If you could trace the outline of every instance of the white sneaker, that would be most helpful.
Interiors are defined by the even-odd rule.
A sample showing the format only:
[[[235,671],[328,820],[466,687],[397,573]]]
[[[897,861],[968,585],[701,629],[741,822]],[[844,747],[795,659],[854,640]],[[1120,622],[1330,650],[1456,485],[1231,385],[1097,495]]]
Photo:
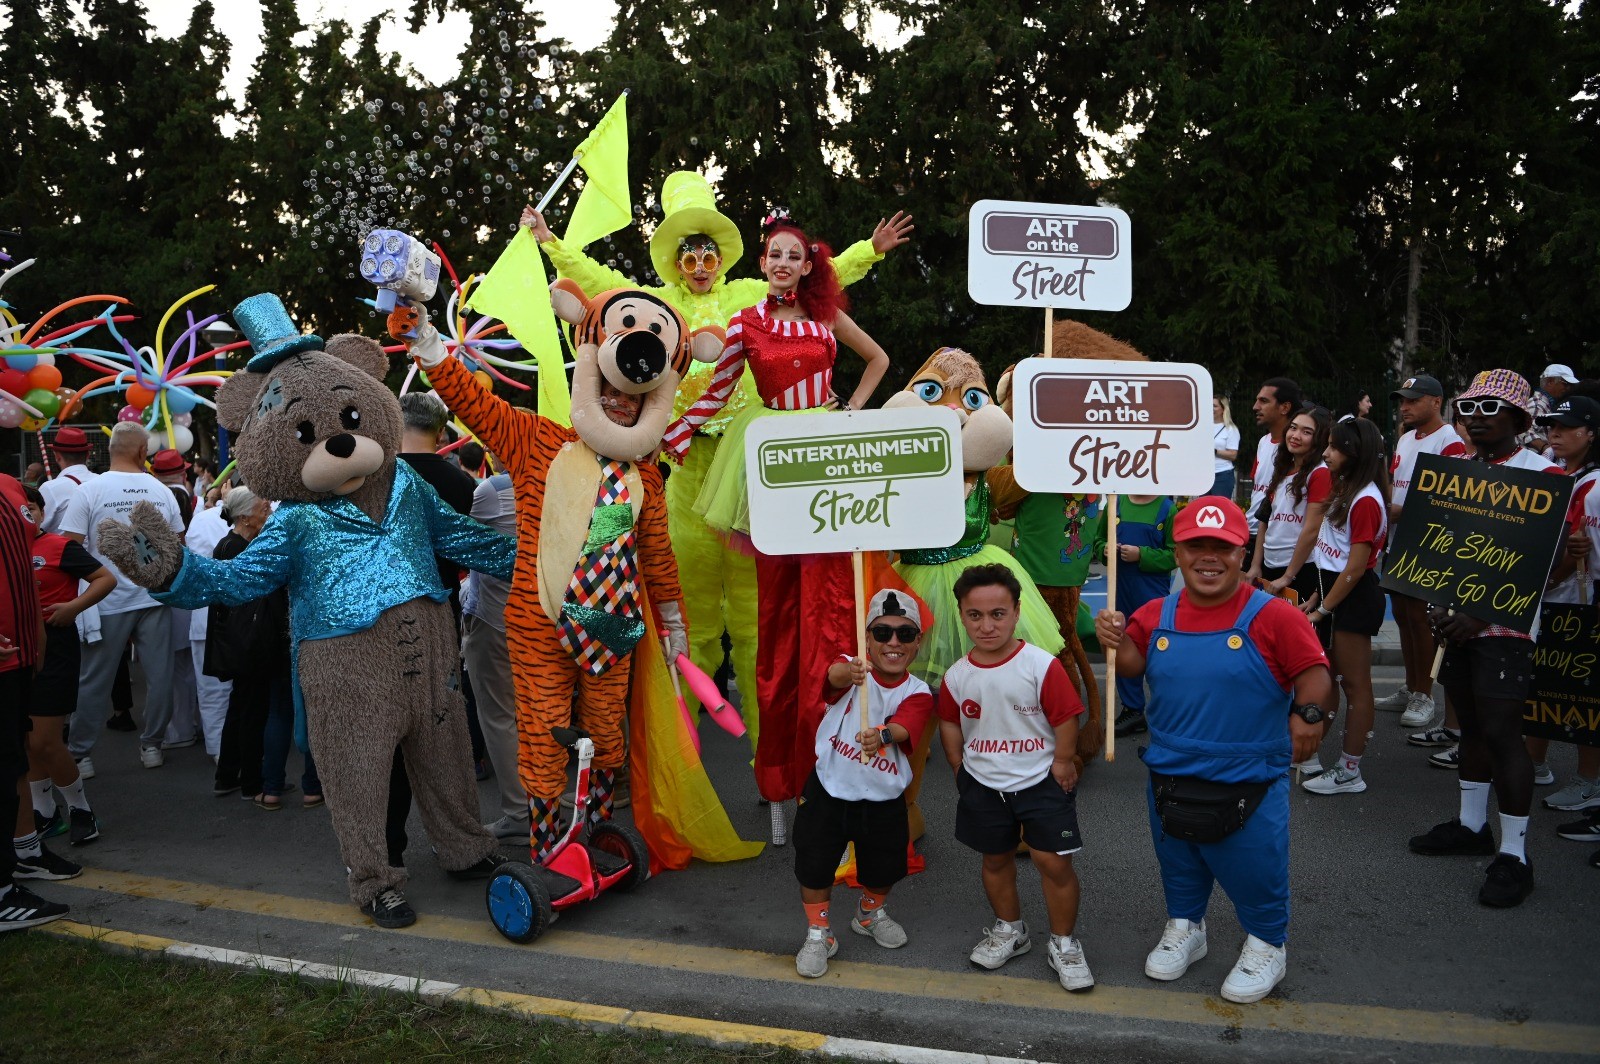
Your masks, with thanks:
[[[92,760],[88,755],[75,759],[75,763],[80,775],[81,781],[87,781],[95,778],[95,769]]]
[[[1047,959],[1049,966],[1057,972],[1063,988],[1074,993],[1092,990],[1095,980],[1086,962],[1081,942],[1074,937],[1068,936],[1061,938],[1051,935],[1047,947]]]
[[[998,969],[1011,959],[1031,950],[1031,941],[1027,933],[1025,922],[1019,922],[1019,930],[1011,931],[1004,929],[1003,921],[997,920],[995,925],[985,932],[985,937],[972,951],[969,958],[972,963],[991,970]]]
[[[1437,709],[1434,700],[1426,694],[1412,693],[1408,705],[1399,720],[1399,725],[1406,728],[1425,729],[1433,724],[1437,715]]]
[[[1534,766],[1534,784],[1540,786],[1547,786],[1552,785],[1557,781],[1554,773],[1547,762],[1536,762]]]
[[[1459,743],[1450,745],[1447,749],[1435,753],[1429,756],[1428,762],[1431,766],[1448,770],[1459,770],[1460,756]]]
[[[498,839],[505,839],[528,842],[530,838],[530,822],[526,819],[519,819],[508,816],[504,816],[491,823],[485,824],[485,829],[493,836]]]
[[[140,754],[142,766],[148,770],[164,766],[164,756],[159,746],[149,746],[141,748]]]
[[[1600,779],[1590,780],[1575,774],[1566,787],[1549,795],[1543,799],[1543,805],[1549,809],[1569,811],[1580,810],[1600,805]]]
[[[1254,1003],[1266,997],[1283,979],[1286,971],[1286,946],[1275,947],[1250,934],[1247,939],[1237,963],[1227,977],[1221,989],[1223,999],[1238,1003]]]
[[[1300,772],[1303,778],[1309,778],[1321,775],[1325,770],[1318,756],[1315,755],[1302,762],[1291,765],[1292,770]]]
[[[866,914],[858,907],[849,927],[856,933],[870,937],[880,946],[889,949],[901,948],[909,941],[904,928],[887,913],[886,906],[881,906],[871,914]]]
[[[1171,981],[1182,977],[1192,963],[1205,957],[1208,950],[1207,936],[1204,921],[1197,922],[1181,919],[1169,919],[1157,945],[1148,955],[1145,964],[1145,975],[1156,980]]]
[[[1311,793],[1329,795],[1333,794],[1358,793],[1365,791],[1367,786],[1359,770],[1351,772],[1341,763],[1319,775],[1302,783],[1303,789]]]
[[[796,969],[798,974],[807,978],[819,978],[827,973],[827,960],[838,952],[838,942],[827,929],[816,927],[808,927],[806,938],[796,957]]]
[[[1375,701],[1375,708],[1383,711],[1400,712],[1408,709],[1413,695],[1406,687],[1403,686],[1390,695]]]

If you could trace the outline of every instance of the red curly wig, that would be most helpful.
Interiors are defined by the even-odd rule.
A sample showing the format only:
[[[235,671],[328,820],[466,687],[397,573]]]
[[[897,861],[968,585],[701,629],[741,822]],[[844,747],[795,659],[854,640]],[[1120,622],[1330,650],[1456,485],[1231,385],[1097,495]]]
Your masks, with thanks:
[[[802,229],[787,220],[780,220],[763,227],[762,256],[764,260],[774,235],[786,232],[795,236],[807,252],[807,259],[812,265],[810,272],[801,276],[797,288],[798,304],[812,320],[831,327],[840,313],[848,310],[848,299],[834,269],[832,249],[825,242],[811,239]]]

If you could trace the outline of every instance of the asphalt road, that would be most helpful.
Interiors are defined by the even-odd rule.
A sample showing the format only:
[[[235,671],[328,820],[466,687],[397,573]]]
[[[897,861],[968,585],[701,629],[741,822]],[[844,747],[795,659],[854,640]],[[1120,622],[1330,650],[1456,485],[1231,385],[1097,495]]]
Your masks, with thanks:
[[[1295,796],[1289,976],[1272,997],[1256,1006],[1231,1006],[1216,995],[1244,937],[1220,892],[1210,910],[1210,955],[1177,983],[1157,984],[1142,975],[1143,959],[1165,920],[1134,742],[1120,741],[1117,762],[1091,767],[1078,802],[1087,849],[1078,862],[1085,897],[1078,931],[1099,985],[1088,995],[1067,995],[1045,964],[1043,943],[996,974],[975,969],[965,957],[989,919],[973,855],[951,837],[955,787],[936,757],[924,793],[927,870],[896,889],[890,907],[911,935],[906,948],[888,952],[840,927],[841,950],[822,981],[799,980],[791,962],[804,930],[789,850],[772,848],[739,865],[694,865],[570,911],[533,945],[515,946],[499,937],[485,916],[482,885],[450,882],[433,862],[420,821],[413,815],[408,896],[424,919],[405,932],[380,931],[350,906],[326,810],[301,810],[294,795],[277,814],[210,793],[211,763],[199,747],[169,752],[163,769],[141,769],[134,735],[107,732],[93,752],[98,777],[87,786],[103,824],[102,839],[77,850],[51,843],[89,867],[82,880],[37,885],[85,923],[204,944],[558,998],[908,1044],[1051,1060],[1186,1061],[1268,1059],[1455,1061],[1560,1060],[1600,1053],[1595,959],[1600,953],[1600,872],[1587,866],[1588,847],[1556,838],[1553,827],[1571,815],[1537,810],[1528,841],[1539,887],[1522,908],[1494,912],[1475,902],[1486,859],[1422,859],[1406,852],[1406,837],[1455,813],[1455,777],[1426,765],[1426,752],[1405,746],[1397,715],[1381,713],[1364,768],[1371,787],[1361,796]],[[742,744],[708,723],[702,730],[707,763],[734,823],[747,838],[766,838],[768,811],[756,801]],[[1022,891],[1029,927],[1045,927],[1037,876],[1024,862]],[[1570,747],[1553,754],[1558,777],[1575,768]],[[1397,683],[1398,669],[1379,669],[1380,693]],[[492,781],[481,785],[484,810],[493,809]],[[851,895],[840,891],[835,909],[847,912]]]

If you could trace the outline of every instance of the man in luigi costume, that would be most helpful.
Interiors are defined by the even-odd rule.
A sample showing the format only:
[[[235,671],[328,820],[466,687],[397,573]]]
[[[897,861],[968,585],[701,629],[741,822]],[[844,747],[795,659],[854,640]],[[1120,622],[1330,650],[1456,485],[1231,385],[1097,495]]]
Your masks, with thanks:
[[[690,329],[711,325],[723,327],[743,310],[762,301],[769,286],[763,277],[729,280],[726,275],[744,251],[737,225],[716,209],[715,193],[701,173],[680,170],[667,176],[659,191],[664,217],[650,239],[649,252],[662,286],[643,285],[560,240],[531,206],[525,209],[521,219],[557,270],[591,294],[621,287],[638,288],[662,299],[682,313]],[[721,635],[725,626],[733,641],[733,666],[744,694],[741,707],[753,749],[758,737],[758,707],[755,695],[756,578],[753,558],[732,548],[692,509],[725,429],[748,402],[760,403],[752,374],[745,374],[724,409],[696,432],[682,465],[668,480],[666,490],[670,532],[688,614],[697,619],[691,629],[691,660],[710,675],[722,662]],[[880,222],[869,239],[857,241],[832,260],[842,285],[856,283],[890,250],[907,242],[913,226],[910,214],[899,212]],[[715,371],[714,363],[693,362],[678,389],[673,416],[681,416],[702,396]]]

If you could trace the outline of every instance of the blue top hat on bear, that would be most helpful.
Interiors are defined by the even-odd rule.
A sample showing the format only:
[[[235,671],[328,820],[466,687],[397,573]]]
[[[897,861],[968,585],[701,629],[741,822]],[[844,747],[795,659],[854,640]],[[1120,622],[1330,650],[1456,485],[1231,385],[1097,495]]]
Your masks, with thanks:
[[[319,336],[301,334],[278,296],[269,292],[249,297],[236,306],[233,312],[236,325],[248,340],[254,353],[245,366],[248,372],[264,373],[291,355],[307,351],[322,351],[325,344]]]

